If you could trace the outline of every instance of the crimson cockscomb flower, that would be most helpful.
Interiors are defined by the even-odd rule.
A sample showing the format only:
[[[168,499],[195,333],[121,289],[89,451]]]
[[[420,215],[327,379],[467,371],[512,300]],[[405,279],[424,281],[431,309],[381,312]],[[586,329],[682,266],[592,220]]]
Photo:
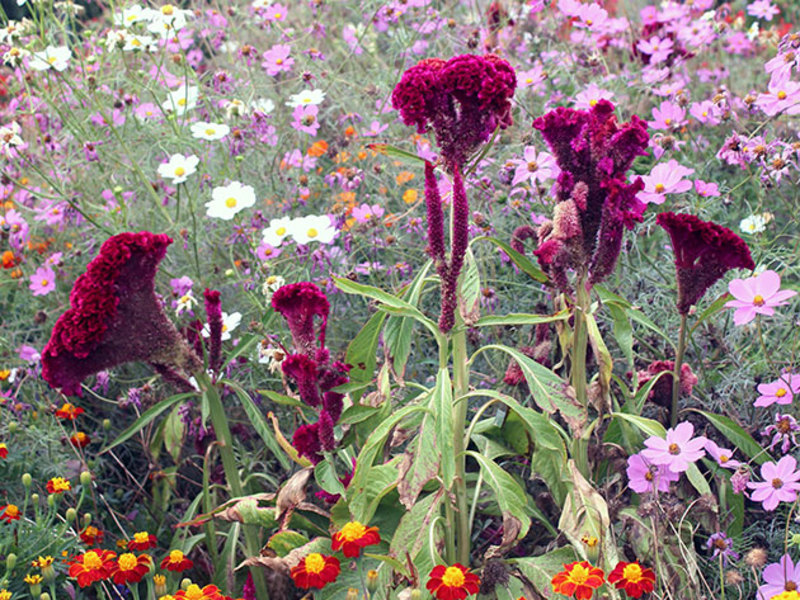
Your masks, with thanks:
[[[338,559],[332,556],[323,555],[319,553],[311,553],[302,559],[300,563],[292,568],[290,572],[292,578],[296,586],[304,589],[315,588],[321,589],[326,585],[335,581],[339,576],[341,569],[340,564]]]
[[[648,568],[644,568],[637,562],[631,562],[631,563],[620,561],[612,571],[608,575],[608,582],[614,584],[616,588],[624,590],[627,595],[632,598],[640,598],[643,594],[652,592],[654,590],[655,576],[654,572]]]
[[[85,272],[75,282],[70,296],[71,308],[59,317],[42,354],[42,377],[53,386],[68,394],[79,394],[81,381],[90,375],[123,363],[134,361],[148,362],[168,378],[179,379],[176,369],[187,374],[200,369],[201,363],[166,316],[154,291],[154,280],[157,268],[172,240],[167,236],[140,232],[115,235],[104,242],[97,257],[90,262]]]
[[[451,566],[437,565],[432,570],[425,588],[439,600],[464,600],[467,596],[479,593],[480,581],[479,577],[461,564],[457,563]]]
[[[330,306],[326,296],[317,286],[309,282],[299,282],[283,286],[273,293],[271,304],[274,310],[282,315],[286,320],[290,330],[295,348],[301,353],[313,358],[317,346],[316,338],[318,338],[320,347],[324,347],[326,327]],[[318,336],[314,330],[314,317],[319,317],[321,322]]]
[[[678,292],[677,309],[682,316],[688,314],[690,308],[698,302],[709,288],[729,270],[735,268],[753,270],[755,266],[746,243],[729,229],[714,223],[704,221],[693,215],[667,212],[658,214],[656,221],[670,236],[675,257]]]
[[[345,557],[352,558],[358,557],[362,548],[371,545],[376,545],[380,543],[380,536],[377,527],[366,527],[361,523],[357,521],[353,521],[344,525],[341,530],[334,534],[332,540],[332,548],[335,552],[341,549]]]
[[[80,555],[73,560],[68,562],[69,568],[68,573],[70,577],[77,579],[77,582],[80,587],[87,587],[98,581],[105,580],[109,578],[116,556],[115,552],[108,550],[90,550]]]

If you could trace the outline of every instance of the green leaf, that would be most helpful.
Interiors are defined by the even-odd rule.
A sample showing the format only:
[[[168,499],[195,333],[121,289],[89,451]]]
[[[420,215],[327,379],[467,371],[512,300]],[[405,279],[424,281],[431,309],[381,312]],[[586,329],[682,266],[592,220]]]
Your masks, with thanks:
[[[362,422],[370,418],[380,410],[380,407],[368,406],[370,405],[353,404],[344,410],[338,422],[342,424],[346,424],[350,425]]]
[[[341,495],[345,493],[344,487],[331,466],[330,461],[324,460],[316,465],[314,469],[314,478],[319,487],[330,494],[337,494]]]
[[[691,335],[703,321],[724,309],[726,302],[731,299],[731,295],[726,292],[720,296],[708,307],[702,312],[690,329],[689,335]]]
[[[564,565],[574,562],[577,558],[574,549],[569,546],[565,546],[539,556],[510,559],[509,564],[518,569],[532,587],[546,600],[564,599],[564,596],[555,593],[551,584],[552,578],[559,572],[563,571]]]
[[[368,148],[374,151],[387,156],[401,159],[402,160],[410,162],[417,162],[426,163],[425,159],[416,154],[385,143],[372,143],[367,145]]]
[[[504,251],[518,268],[530,277],[535,280],[542,283],[546,283],[548,279],[545,273],[540,269],[529,259],[515,250],[506,242],[494,237],[486,236],[481,236],[472,240],[472,243],[484,240],[490,241]]]
[[[606,345],[602,337],[593,314],[587,312],[584,315],[589,338],[593,353],[600,366],[599,373],[599,382],[604,406],[610,409],[610,402],[609,398],[611,377],[613,366],[613,361]]]
[[[376,355],[381,329],[386,318],[386,313],[378,312],[371,317],[348,346],[346,355],[345,362],[353,366],[349,373],[350,381],[354,383],[366,383],[371,382],[374,375],[376,360]],[[357,403],[362,394],[353,394],[353,401]]]
[[[767,462],[769,455],[764,450],[752,437],[748,432],[730,418],[725,416],[695,409],[691,409],[701,414],[708,420],[732,443],[733,447],[742,451],[750,458],[761,464]]]
[[[399,467],[400,475],[397,485],[400,503],[408,510],[412,508],[426,483],[438,475],[441,462],[441,453],[437,447],[438,429],[437,411],[438,407],[436,396],[438,389],[438,384],[429,404],[430,411],[425,413],[417,434],[414,440],[405,452]],[[452,463],[452,451],[449,457]],[[450,441],[452,450],[452,435]]]
[[[453,400],[451,383],[448,368],[439,369],[435,388],[431,399],[430,408],[435,417],[436,432],[435,441],[436,449],[441,457],[441,469],[444,486],[446,490],[450,490],[455,477],[454,429]],[[459,432],[462,436],[464,432]]]
[[[401,519],[391,539],[389,552],[390,556],[403,560],[407,552],[413,557],[417,554],[430,535],[430,526],[433,519],[439,512],[439,507],[444,491],[440,488],[437,492],[429,494],[419,500],[415,504]]]
[[[154,420],[162,413],[178,402],[198,396],[193,392],[189,392],[173,395],[163,400],[148,409],[131,425],[127,428],[108,446],[102,449],[99,454],[107,452],[128,440]]]
[[[531,465],[532,473],[531,478],[537,477],[544,481],[551,493],[557,505],[562,507],[567,493],[567,489],[563,474],[565,472],[567,459],[564,451],[558,451],[543,447],[536,447],[531,458]]]
[[[293,550],[309,543],[309,539],[298,532],[290,530],[286,530],[275,534],[270,537],[266,546],[273,550],[279,557],[283,558]]]
[[[694,463],[690,463],[686,472],[687,478],[696,490],[702,495],[710,495],[711,491],[709,483],[699,470],[698,466]]]
[[[565,309],[553,315],[540,315],[520,313],[515,313],[504,315],[488,315],[480,318],[474,324],[475,327],[493,326],[502,326],[509,325],[514,326],[535,325],[560,321],[568,319],[570,315],[568,310]]]
[[[185,425],[180,413],[180,406],[176,406],[164,421],[164,445],[176,464],[178,464],[184,439],[185,429]]]
[[[674,341],[668,336],[648,317],[643,313],[639,307],[635,307],[629,302],[620,296],[616,295],[600,285],[595,285],[593,289],[598,295],[604,305],[615,305],[626,312],[629,318],[656,333],[669,343],[672,348],[675,349]]]
[[[498,505],[504,514],[509,514],[519,520],[521,527],[518,539],[522,539],[527,533],[530,527],[531,521],[527,512],[528,500],[525,492],[517,481],[508,473],[502,469],[495,463],[480,454],[473,451],[466,451],[465,454],[474,458],[480,465],[484,479],[494,491]]]
[[[251,333],[247,333],[240,336],[239,341],[229,354],[224,358],[223,365],[220,369],[220,373],[224,371],[224,367],[230,364],[240,356],[248,354],[261,340],[261,337]]]
[[[633,424],[648,436],[657,436],[662,438],[666,438],[666,430],[662,424],[654,420],[643,417],[622,412],[612,413],[612,417],[625,420]]]
[[[374,554],[365,552],[364,557],[377,560],[386,564],[392,568],[396,572],[405,577],[410,577],[408,570],[404,564],[398,560],[388,555]]]
[[[414,320],[399,316],[388,316],[384,330],[384,340],[389,351],[394,371],[397,376],[403,377],[410,352],[414,325]],[[404,291],[403,298],[413,306],[417,306],[426,281],[427,274],[432,266],[432,261],[427,261],[423,268],[416,274],[414,279]]]
[[[305,405],[302,401],[280,393],[270,390],[264,390],[258,389],[257,393],[268,398],[273,402],[280,405],[299,407],[304,407]]]
[[[480,317],[480,304],[479,304],[481,292],[480,275],[478,270],[477,263],[471,250],[468,247],[465,257],[465,263],[459,277],[458,286],[458,308],[463,320],[467,326],[471,326]]]
[[[625,311],[619,305],[613,304],[606,305],[613,321],[613,329],[614,337],[623,354],[627,360],[630,369],[634,361],[633,350],[633,327]]]

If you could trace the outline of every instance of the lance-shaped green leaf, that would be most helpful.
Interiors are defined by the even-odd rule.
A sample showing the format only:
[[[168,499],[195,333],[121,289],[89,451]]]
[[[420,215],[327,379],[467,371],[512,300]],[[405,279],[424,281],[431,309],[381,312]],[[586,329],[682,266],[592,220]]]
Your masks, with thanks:
[[[514,326],[535,325],[554,322],[563,321],[569,318],[570,314],[568,310],[565,309],[553,315],[540,315],[520,313],[515,313],[504,315],[489,315],[482,317],[475,322],[474,326],[478,327],[493,326],[505,326],[510,325]]]
[[[471,243],[485,240],[489,241],[502,249],[516,266],[530,277],[538,282],[545,283],[548,281],[547,275],[540,269],[528,258],[515,250],[506,242],[494,237],[484,236],[473,239]]]
[[[412,336],[414,327],[414,320],[404,317],[391,315],[387,320],[384,330],[384,340],[389,352],[395,374],[401,379],[404,375],[405,369],[411,349]],[[403,299],[413,306],[417,306],[426,282],[427,273],[432,265],[432,261],[428,261],[405,290],[403,294]]]
[[[767,461],[770,457],[764,450],[752,437],[748,432],[734,421],[726,416],[695,409],[691,409],[701,414],[713,424],[733,445],[733,447],[742,451],[750,458],[761,464]]]
[[[598,326],[593,314],[587,312],[584,315],[589,338],[593,353],[599,365],[599,379],[601,395],[605,411],[606,409],[609,413],[611,408],[609,395],[610,393],[610,383],[613,366],[613,360],[599,330]]]
[[[447,368],[439,369],[437,376],[436,386],[432,395],[430,407],[436,419],[436,446],[441,458],[441,471],[445,489],[451,489],[455,474],[454,431],[453,400],[451,380]]]
[[[348,346],[346,355],[345,362],[353,366],[349,372],[350,383],[359,384],[367,383],[372,380],[376,364],[376,353],[379,342],[381,329],[387,316],[385,312],[377,312],[367,322]],[[363,393],[363,388],[359,388],[352,395],[353,402],[357,404]]]
[[[491,487],[495,494],[496,500],[503,514],[509,514],[518,520],[520,527],[517,539],[523,538],[530,528],[531,520],[527,512],[528,500],[525,492],[520,485],[513,477],[494,462],[473,451],[466,451],[467,455],[475,459],[480,465],[484,480]]]

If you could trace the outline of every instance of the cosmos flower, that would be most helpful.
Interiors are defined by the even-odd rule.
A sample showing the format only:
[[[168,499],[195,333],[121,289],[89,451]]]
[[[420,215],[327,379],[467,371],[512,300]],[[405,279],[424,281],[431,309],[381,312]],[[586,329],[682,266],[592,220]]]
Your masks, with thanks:
[[[221,341],[225,341],[231,339],[231,331],[235,330],[240,325],[242,317],[242,314],[238,312],[230,313],[222,312],[222,319],[223,320]],[[203,327],[202,332],[203,337],[209,337],[211,333],[209,324],[205,324]]]
[[[788,554],[784,554],[778,562],[767,565],[763,570],[761,574],[764,584],[759,587],[757,596],[760,598],[765,598],[770,600],[788,590],[795,590],[800,589],[800,563],[795,564]]]
[[[462,600],[468,596],[478,593],[480,586],[480,578],[458,562],[451,566],[439,565],[435,566],[430,573],[426,588],[438,600]]]
[[[32,292],[34,296],[39,296],[46,295],[55,290],[55,281],[56,275],[52,268],[46,266],[40,266],[32,276],[31,274],[29,288]]]
[[[367,546],[379,544],[381,542],[377,527],[366,527],[358,521],[353,521],[344,525],[338,532],[333,535],[331,547],[333,551],[341,550],[345,557],[350,558],[355,558],[359,556],[361,549]]]
[[[189,176],[196,172],[196,168],[199,163],[199,158],[193,155],[173,154],[166,163],[162,163],[157,170],[158,174],[162,177],[170,180],[173,185],[185,182]]]
[[[766,462],[761,467],[762,482],[748,482],[748,488],[752,489],[751,499],[762,503],[765,510],[770,511],[775,510],[780,502],[794,502],[797,498],[797,493],[800,489],[800,471],[797,471],[797,460],[792,456],[788,455],[783,457],[777,462]]]
[[[311,553],[302,559],[299,564],[291,568],[290,574],[296,586],[305,589],[314,588],[321,589],[326,585],[335,581],[339,576],[341,569],[338,559],[332,556],[323,555],[319,553]]]
[[[326,215],[308,216],[292,220],[289,225],[289,232],[297,243],[306,245],[312,242],[316,242],[324,244],[330,244],[338,234],[337,230],[333,225],[330,218]]]
[[[667,162],[658,164],[651,170],[650,174],[641,177],[644,184],[644,190],[638,194],[638,198],[646,203],[662,204],[665,200],[665,195],[685,192],[693,188],[693,183],[683,178],[694,173],[694,169],[681,166],[676,160],[672,159]]]
[[[721,447],[711,440],[707,440],[705,447],[706,452],[722,467],[734,470],[738,469],[742,464],[740,461],[732,459],[733,450]]]
[[[778,379],[769,383],[762,383],[757,386],[757,390],[761,394],[756,400],[753,405],[757,407],[767,407],[773,404],[786,405],[791,404],[795,394],[800,393],[800,374],[785,373]]]
[[[230,220],[241,211],[254,205],[256,201],[256,197],[254,188],[236,181],[233,181],[227,185],[215,187],[212,191],[212,200],[206,203],[207,211],[207,216],[214,218],[219,218],[225,220]]]
[[[192,124],[190,128],[193,137],[197,139],[201,139],[209,141],[214,141],[222,139],[230,133],[230,127],[225,124],[220,124],[202,121],[199,121]]]
[[[734,313],[734,324],[743,325],[752,321],[757,314],[768,316],[774,315],[775,308],[787,304],[787,300],[798,293],[792,290],[780,290],[781,282],[780,276],[775,271],[767,270],[757,275],[746,279],[733,279],[729,284],[729,291],[735,299],[727,302],[724,307],[736,309]]]
[[[182,85],[175,90],[169,92],[166,100],[162,107],[165,112],[173,112],[175,115],[180,116],[193,109],[197,106],[199,95],[199,88],[195,86]]]
[[[667,430],[665,439],[653,435],[644,442],[646,449],[641,452],[642,456],[653,464],[666,466],[675,473],[681,473],[687,470],[690,464],[697,461],[705,455],[704,449],[707,439],[701,436],[693,438],[694,426],[689,422],[682,422],[675,427]]]
[[[739,554],[733,550],[733,540],[727,536],[724,532],[717,532],[710,536],[706,544],[708,549],[713,549],[712,559],[722,555],[723,563],[727,564],[732,561],[735,562],[740,558]]]
[[[325,97],[325,92],[319,89],[315,89],[311,90],[305,90],[299,93],[291,95],[289,101],[286,102],[286,105],[292,108],[299,106],[318,105],[324,101]]]
[[[69,62],[71,57],[71,52],[68,47],[64,46],[54,47],[56,46],[48,46],[44,51],[31,53],[30,67],[37,71],[44,71],[52,69],[60,72],[65,70],[69,66]]]
[[[639,453],[629,456],[627,463],[626,474],[628,478],[628,487],[635,492],[641,494],[657,491],[660,492],[669,492],[669,487],[670,483],[679,480],[681,474],[671,471],[667,465],[654,465]]]
[[[527,146],[523,152],[523,159],[511,161],[517,165],[514,173],[514,177],[511,183],[512,187],[524,182],[534,185],[538,181],[542,182],[554,179],[559,175],[560,171],[553,156],[549,153],[543,151],[537,152],[535,147],[531,146]]]

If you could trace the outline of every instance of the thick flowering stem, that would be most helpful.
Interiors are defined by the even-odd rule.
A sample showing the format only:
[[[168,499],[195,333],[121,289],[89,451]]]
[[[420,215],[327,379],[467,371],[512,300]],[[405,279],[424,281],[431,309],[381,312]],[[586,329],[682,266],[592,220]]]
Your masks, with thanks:
[[[576,285],[576,300],[573,313],[574,322],[573,341],[571,363],[571,384],[575,392],[577,403],[585,408],[588,404],[586,369],[586,357],[588,345],[588,332],[585,315],[589,309],[590,301],[589,293],[586,287],[586,277],[584,275],[578,278]],[[588,440],[582,435],[575,438],[573,452],[577,467],[584,477],[589,477],[588,451]]]
[[[454,454],[456,458],[455,473],[455,490],[457,513],[457,546],[458,562],[465,565],[470,563],[471,543],[469,512],[467,502],[465,466],[466,458],[465,452],[468,441],[465,437],[466,416],[468,402],[462,398],[469,392],[469,374],[466,335],[465,327],[460,327],[452,336],[453,380],[455,409],[454,420]]]
[[[439,322],[439,327],[442,332],[447,333],[452,329],[455,322],[455,313],[457,306],[457,291],[458,279],[463,265],[468,243],[469,207],[462,177],[458,166],[453,166],[452,226],[452,237],[450,259],[441,284],[441,312]]]
[[[675,427],[677,423],[679,405],[681,370],[682,365],[687,343],[687,314],[681,314],[681,321],[679,333],[679,337],[673,374],[672,391],[672,400],[670,412],[670,421],[671,427]]]

